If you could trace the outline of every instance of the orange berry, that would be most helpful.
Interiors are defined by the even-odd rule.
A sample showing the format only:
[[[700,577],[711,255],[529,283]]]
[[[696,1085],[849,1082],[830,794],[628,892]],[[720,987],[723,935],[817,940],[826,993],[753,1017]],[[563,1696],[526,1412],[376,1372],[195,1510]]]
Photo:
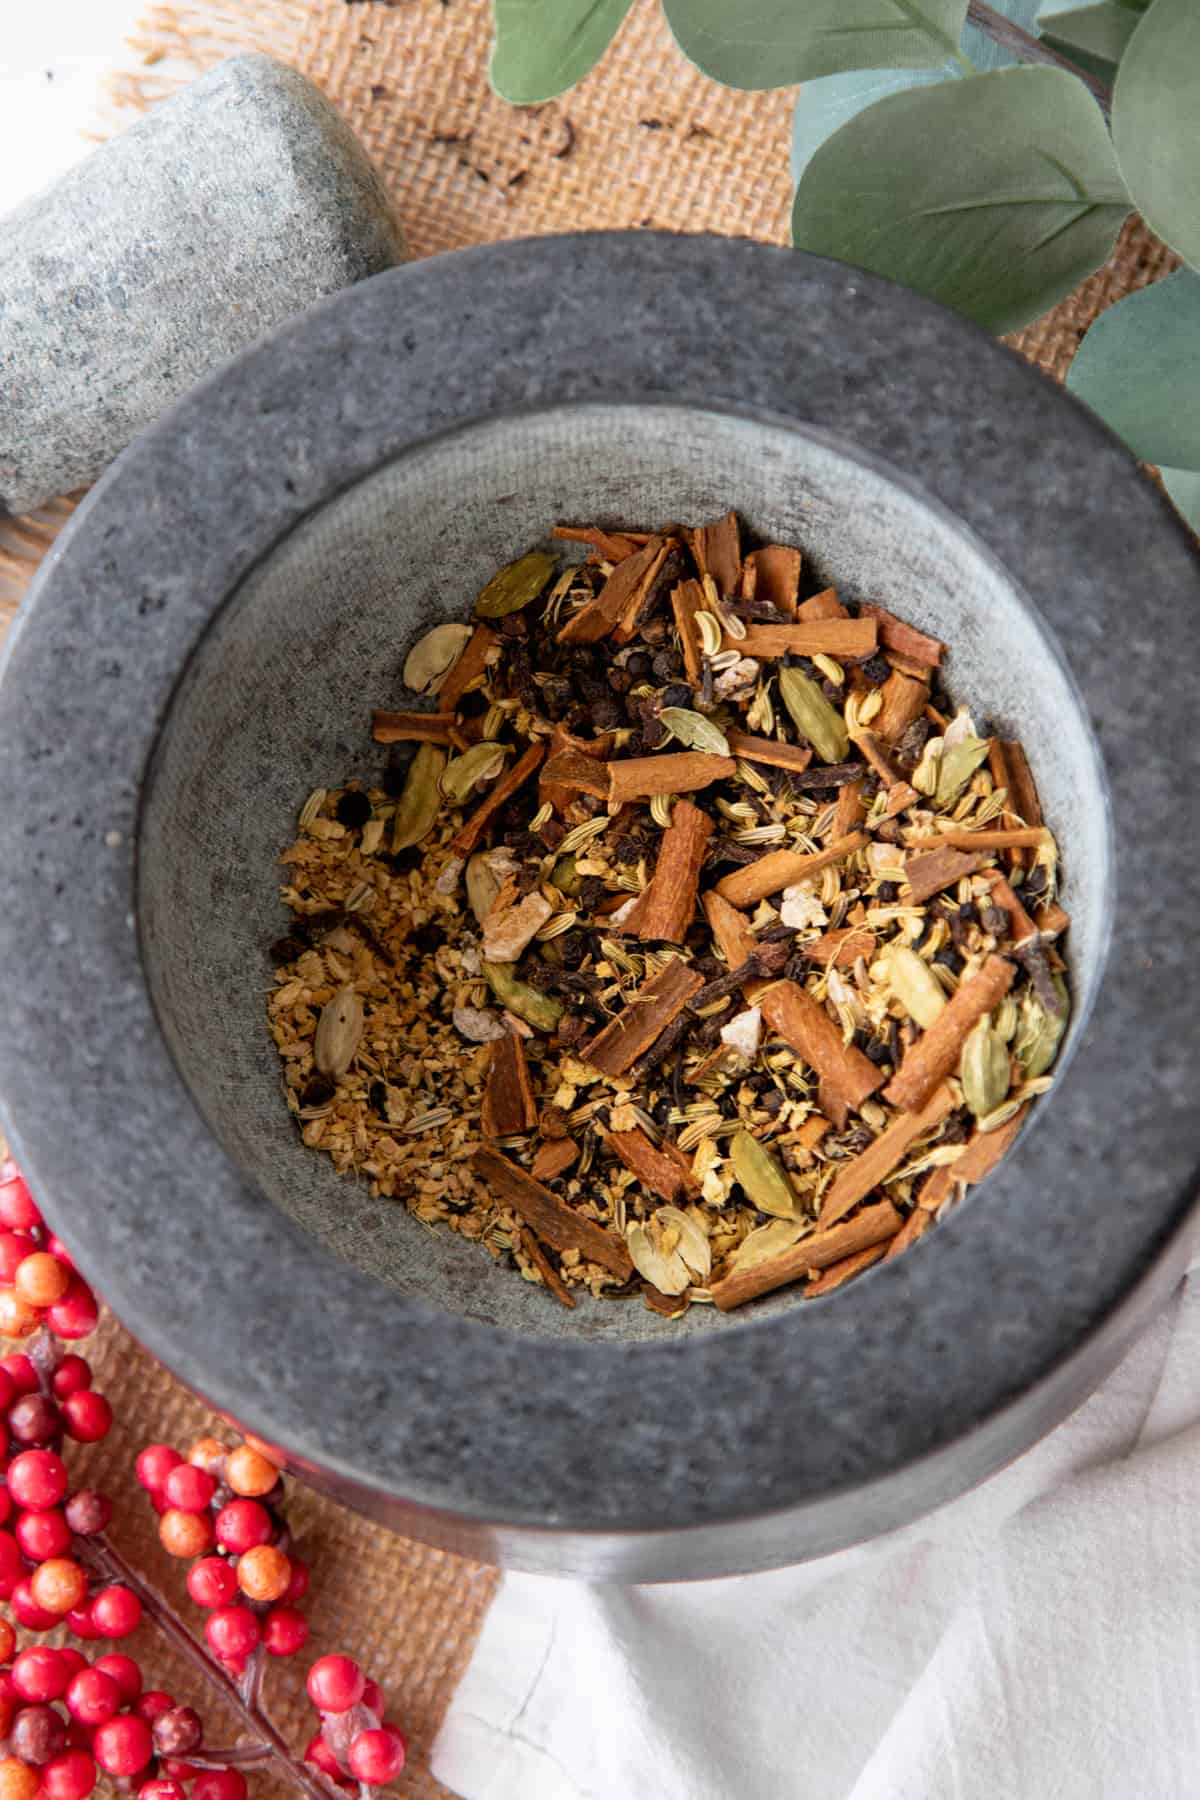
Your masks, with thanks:
[[[56,1257],[47,1252],[34,1252],[24,1258],[17,1268],[14,1279],[15,1290],[29,1305],[44,1308],[51,1306],[63,1297],[70,1283],[70,1270]]]
[[[258,1451],[244,1444],[230,1452],[226,1468],[225,1480],[234,1493],[243,1497],[260,1497],[269,1493],[278,1482],[279,1469]]]
[[[202,1555],[211,1548],[214,1540],[212,1520],[208,1513],[191,1513],[172,1508],[162,1514],[159,1521],[159,1535],[163,1548],[172,1556],[189,1559]]]
[[[243,1441],[248,1448],[255,1451],[265,1459],[281,1469],[286,1459],[284,1451],[265,1440],[250,1433],[245,1433]]]
[[[0,1800],[35,1800],[41,1781],[41,1770],[26,1764],[15,1757],[8,1757],[0,1761]]]
[[[71,1558],[50,1558],[37,1567],[30,1579],[30,1590],[35,1603],[46,1611],[58,1615],[63,1615],[83,1605],[88,1593],[88,1578],[82,1567]]]
[[[222,1478],[225,1460],[228,1453],[226,1446],[211,1436],[207,1436],[196,1441],[188,1452],[188,1462],[209,1472],[218,1480]]]
[[[12,1289],[0,1290],[0,1336],[16,1339],[28,1337],[40,1324],[40,1313]]]
[[[10,1621],[6,1618],[0,1617],[0,1665],[7,1665],[12,1659],[16,1645],[15,1631]]]
[[[272,1602],[281,1598],[287,1590],[291,1577],[291,1563],[286,1554],[274,1546],[260,1545],[245,1551],[238,1559],[236,1572],[240,1589],[250,1600],[258,1602]]]

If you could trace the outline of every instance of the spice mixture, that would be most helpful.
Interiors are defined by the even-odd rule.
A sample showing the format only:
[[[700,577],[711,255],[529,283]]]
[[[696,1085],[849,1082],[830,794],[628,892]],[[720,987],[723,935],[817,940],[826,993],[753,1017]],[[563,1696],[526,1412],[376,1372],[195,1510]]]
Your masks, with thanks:
[[[605,1300],[637,1296],[668,1317],[697,1302],[729,1309],[789,1283],[817,1296],[912,1244],[1000,1159],[1043,1090],[1068,1019],[1057,855],[1021,745],[984,732],[942,690],[943,645],[883,608],[810,589],[799,549],[744,545],[733,513],[709,525],[648,533],[557,527],[553,538],[586,546],[586,561],[566,567],[539,549],[501,570],[478,595],[474,623],[438,625],[407,656],[403,682],[437,709],[376,712],[373,738],[398,747],[378,786],[311,793],[284,861],[292,929],[274,945],[269,1020],[303,1142],[428,1224],[447,1224],[571,1307],[580,1289]]]

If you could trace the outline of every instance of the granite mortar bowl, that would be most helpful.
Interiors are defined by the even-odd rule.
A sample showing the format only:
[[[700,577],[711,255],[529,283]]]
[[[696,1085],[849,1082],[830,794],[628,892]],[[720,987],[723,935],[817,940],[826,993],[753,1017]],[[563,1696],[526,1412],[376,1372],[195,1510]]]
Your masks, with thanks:
[[[48,1215],[130,1330],[215,1407],[279,1445],[295,1472],[413,1535],[515,1567],[629,1581],[709,1576],[796,1562],[890,1529],[958,1493],[1036,1440],[1102,1378],[1181,1267],[1200,1149],[1194,1094],[1200,991],[1187,927],[1200,774],[1190,670],[1200,665],[1195,561],[1169,509],[1103,427],[1005,349],[927,301],[841,266],[740,241],[616,233],[495,246],[396,270],[335,297],[263,341],[189,396],[127,452],[78,512],[12,634],[3,678],[0,747],[10,786],[0,822],[0,955],[8,1002],[0,1065],[5,1123]],[[670,1325],[635,1304],[560,1310],[472,1247],[339,1179],[295,1137],[263,1017],[270,941],[283,926],[275,860],[308,789],[379,769],[368,731],[371,705],[396,703],[405,650],[435,620],[464,617],[482,580],[564,518],[634,525],[707,518],[731,505],[763,536],[802,544],[819,579],[883,601],[951,643],[951,691],[1026,744],[1065,860],[1076,1006],[1058,1085],[999,1172],[913,1252],[816,1304],[786,1294],[731,1318],[701,1308]]]

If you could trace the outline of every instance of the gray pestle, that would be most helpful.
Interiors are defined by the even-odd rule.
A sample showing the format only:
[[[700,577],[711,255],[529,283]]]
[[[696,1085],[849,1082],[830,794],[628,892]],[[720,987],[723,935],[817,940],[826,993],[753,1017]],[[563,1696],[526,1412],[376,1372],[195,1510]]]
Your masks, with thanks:
[[[136,433],[205,373],[314,300],[402,261],[405,242],[379,179],[351,130],[326,99],[298,72],[262,54],[225,60],[0,222],[0,514],[21,512],[92,481]]]

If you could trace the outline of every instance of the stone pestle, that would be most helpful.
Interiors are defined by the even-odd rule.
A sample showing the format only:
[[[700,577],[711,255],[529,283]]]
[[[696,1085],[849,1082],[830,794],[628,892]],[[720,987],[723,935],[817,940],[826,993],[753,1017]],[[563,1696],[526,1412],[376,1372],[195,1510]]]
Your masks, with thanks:
[[[379,179],[349,126],[306,77],[266,55],[232,57],[195,81],[0,222],[0,514],[25,512],[53,497],[90,483],[137,432],[202,376],[293,313],[404,258],[404,240]]]

